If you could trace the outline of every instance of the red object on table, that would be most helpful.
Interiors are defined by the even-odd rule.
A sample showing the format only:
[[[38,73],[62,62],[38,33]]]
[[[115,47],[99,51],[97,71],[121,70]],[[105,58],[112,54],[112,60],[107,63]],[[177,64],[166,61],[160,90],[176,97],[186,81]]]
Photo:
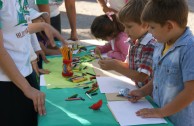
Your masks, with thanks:
[[[72,67],[71,66],[72,60],[64,60],[63,58],[63,68],[62,75],[65,77],[74,75],[73,74]]]
[[[102,105],[102,100],[100,100],[96,103],[95,103],[91,106],[88,108],[95,110],[99,110]]]

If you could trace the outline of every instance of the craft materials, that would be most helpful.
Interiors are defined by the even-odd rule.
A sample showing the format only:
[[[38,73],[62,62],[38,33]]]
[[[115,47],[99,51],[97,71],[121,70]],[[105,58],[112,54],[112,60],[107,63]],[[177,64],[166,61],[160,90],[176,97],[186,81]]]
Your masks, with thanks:
[[[94,87],[93,89],[92,87],[92,91],[90,93],[96,92],[98,89],[98,87]]]
[[[90,84],[94,82],[92,81],[88,81],[88,82],[83,83],[85,84]]]
[[[86,87],[88,85],[86,84],[78,84],[75,86],[80,87]]]
[[[76,42],[72,44],[72,46],[73,50],[77,50],[79,47],[78,42]]]
[[[96,83],[92,84],[92,88],[98,87],[97,81]]]
[[[91,99],[93,98],[87,93],[85,93],[88,98]]]
[[[81,97],[77,97],[79,98],[68,98],[64,100],[69,101],[80,100],[84,101],[85,99]]]
[[[77,94],[75,94],[69,97],[67,98],[75,98],[79,95]]]
[[[91,96],[94,96],[98,94],[97,92],[93,93],[92,92]]]
[[[129,96],[130,89],[129,88],[125,88],[120,90],[118,95],[116,96],[120,97],[131,98],[133,97],[130,95]]]
[[[91,106],[88,108],[95,110],[99,110],[102,105],[102,100],[99,100],[99,101],[95,103]]]
[[[67,79],[69,81],[76,83],[81,82],[87,80],[87,78],[83,76],[78,76],[76,75],[72,77]]]
[[[86,72],[86,74],[93,76],[97,76],[93,74],[92,73]]]
[[[91,93],[93,90],[93,88],[89,89],[91,90],[86,91],[87,94]]]
[[[73,75],[71,63],[72,63],[72,52],[71,48],[68,47],[68,46],[64,46],[60,48],[61,53],[63,57],[63,69],[62,74],[64,77],[71,76]]]
[[[84,87],[82,88],[85,89],[89,88],[89,86],[88,86]]]
[[[86,74],[84,73],[82,73],[82,76],[86,76]]]
[[[83,69],[83,70],[87,69],[87,67],[86,65]]]
[[[92,76],[91,78],[90,76],[90,80],[96,79],[96,76]]]
[[[63,68],[62,75],[65,77],[74,75],[73,74],[73,72],[71,66],[71,62],[73,61],[69,60],[63,60]]]
[[[79,83],[77,82],[81,82],[86,80],[88,79],[82,76],[78,77],[77,77],[73,79],[72,78],[72,82]]]

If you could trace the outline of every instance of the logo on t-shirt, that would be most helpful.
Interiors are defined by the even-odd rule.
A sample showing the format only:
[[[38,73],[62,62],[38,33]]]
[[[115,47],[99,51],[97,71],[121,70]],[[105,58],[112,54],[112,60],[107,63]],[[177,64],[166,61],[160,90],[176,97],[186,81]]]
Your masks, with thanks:
[[[30,21],[29,8],[28,1],[26,0],[18,0],[16,4],[17,16],[17,24],[14,26],[20,26],[18,25],[27,26],[28,24],[31,20]],[[16,33],[17,38],[21,38],[25,36],[28,32],[28,31],[27,27],[26,29],[20,32]]]
[[[29,12],[29,8],[28,1],[27,0],[19,0],[18,1],[16,5],[17,11],[18,24],[17,22],[16,26],[23,24],[23,25],[27,25],[27,24],[30,20]],[[23,1],[23,5],[22,2],[22,1]]]
[[[3,4],[4,3],[0,0],[0,10],[2,8]]]

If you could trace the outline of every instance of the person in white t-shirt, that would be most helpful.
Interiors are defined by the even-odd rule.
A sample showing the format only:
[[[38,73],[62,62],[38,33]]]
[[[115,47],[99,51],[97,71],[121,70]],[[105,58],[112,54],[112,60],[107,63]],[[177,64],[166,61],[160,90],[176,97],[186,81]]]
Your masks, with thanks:
[[[97,1],[100,5],[104,13],[110,12],[114,12],[117,13],[123,6],[124,8],[124,5],[129,1],[127,0],[97,0]]]
[[[61,6],[63,2],[64,1],[65,1],[65,4],[67,15],[71,29],[71,34],[69,40],[73,40],[74,41],[78,40],[76,26],[76,13],[75,0],[53,0],[49,0],[50,14],[50,16],[51,20],[50,18],[51,25],[55,28],[61,33],[61,20],[59,6]],[[29,4],[30,8],[32,8],[38,11],[40,10],[37,7],[37,6],[33,0],[32,0],[28,2],[30,3]]]
[[[30,34],[35,32],[44,31],[48,37],[52,45],[55,46],[53,36],[57,37],[61,41],[65,44],[67,44],[59,33],[52,27],[46,23],[29,23],[30,21],[28,8],[28,4],[27,0],[0,0],[0,92],[0,96],[1,102],[0,106],[1,110],[1,120],[0,124],[3,126],[37,126],[37,112],[41,115],[46,115],[45,104],[45,94],[41,92],[37,89],[39,88],[37,83],[36,78],[32,73],[32,69],[30,61]]]

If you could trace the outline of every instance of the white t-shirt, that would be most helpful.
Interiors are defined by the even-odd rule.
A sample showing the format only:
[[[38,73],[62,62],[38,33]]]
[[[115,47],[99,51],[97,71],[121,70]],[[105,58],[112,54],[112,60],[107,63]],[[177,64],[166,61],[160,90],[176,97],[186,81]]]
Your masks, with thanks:
[[[25,77],[31,74],[32,72],[32,68],[30,62],[30,34],[28,34],[27,26],[30,19],[27,0],[21,0],[20,4],[18,0],[0,0],[1,3],[2,1],[2,6],[0,6],[0,21],[2,26],[1,29],[3,34],[3,38],[4,46],[7,51],[12,58],[20,72]],[[1,68],[1,65],[0,67],[0,81],[10,81],[10,80]]]
[[[62,5],[63,1],[64,0],[49,0],[50,13],[50,17],[54,17],[60,14],[59,6]]]
[[[50,13],[50,17],[54,17],[60,14],[59,6],[62,5],[63,1],[64,0],[49,0]],[[37,5],[36,5],[34,0],[29,0],[29,7],[34,9],[38,11],[40,10],[38,9]]]
[[[33,49],[35,52],[41,50],[41,48],[39,42],[35,33],[31,34],[31,44],[33,48]]]
[[[37,57],[36,53],[35,53],[33,48],[31,44],[30,49],[30,60],[31,62],[37,59]]]
[[[128,0],[107,0],[107,6],[114,9],[114,10],[118,11],[126,4]]]

